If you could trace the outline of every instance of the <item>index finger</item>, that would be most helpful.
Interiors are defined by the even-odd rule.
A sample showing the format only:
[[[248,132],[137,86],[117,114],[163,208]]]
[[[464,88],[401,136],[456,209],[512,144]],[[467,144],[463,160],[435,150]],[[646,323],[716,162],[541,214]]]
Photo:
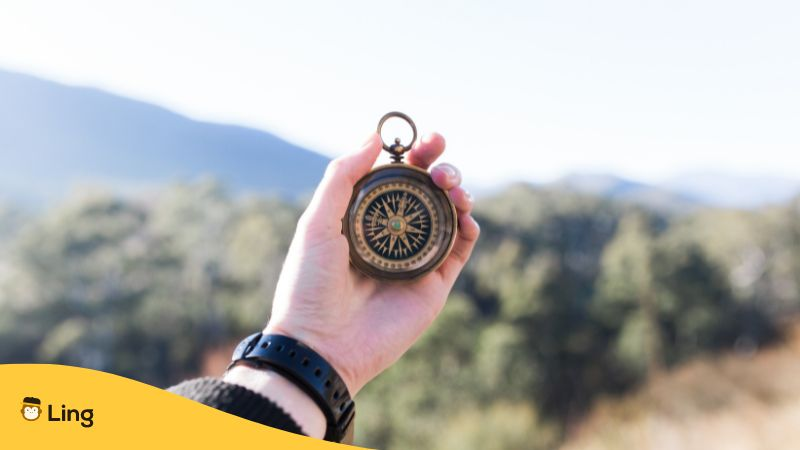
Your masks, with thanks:
[[[432,133],[425,136],[413,147],[408,156],[408,162],[411,164],[426,170],[430,167],[433,163],[445,150],[445,141],[441,134],[436,133]]]

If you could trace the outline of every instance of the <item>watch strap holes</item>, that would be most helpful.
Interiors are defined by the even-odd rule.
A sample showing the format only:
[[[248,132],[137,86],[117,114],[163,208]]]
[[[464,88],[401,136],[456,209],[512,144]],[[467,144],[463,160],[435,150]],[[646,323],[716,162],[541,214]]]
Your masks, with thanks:
[[[309,395],[321,409],[326,418],[327,426],[325,436],[326,440],[340,441],[351,433],[355,406],[341,377],[331,365],[311,348],[292,338],[280,335],[266,335],[258,333],[247,338],[237,346],[232,357],[231,368],[239,361],[246,361],[260,368],[268,368],[279,373]]]

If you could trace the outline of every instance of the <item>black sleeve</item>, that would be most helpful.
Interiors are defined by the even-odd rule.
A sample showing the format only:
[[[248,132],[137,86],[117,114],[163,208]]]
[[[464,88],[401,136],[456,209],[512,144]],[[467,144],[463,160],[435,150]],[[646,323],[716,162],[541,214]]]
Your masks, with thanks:
[[[169,391],[237,416],[268,426],[297,434],[303,434],[299,425],[282,409],[270,400],[253,391],[239,385],[228,383],[218,379],[210,378],[200,378],[186,381],[167,389]]]

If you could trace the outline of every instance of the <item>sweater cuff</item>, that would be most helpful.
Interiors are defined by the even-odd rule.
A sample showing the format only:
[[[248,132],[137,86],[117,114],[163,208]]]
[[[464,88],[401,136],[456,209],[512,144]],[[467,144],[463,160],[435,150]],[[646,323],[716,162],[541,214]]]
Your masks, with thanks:
[[[289,414],[272,401],[253,391],[244,387],[213,378],[200,378],[186,381],[167,389],[169,391],[206,405],[251,421],[297,434],[303,434],[300,427]]]

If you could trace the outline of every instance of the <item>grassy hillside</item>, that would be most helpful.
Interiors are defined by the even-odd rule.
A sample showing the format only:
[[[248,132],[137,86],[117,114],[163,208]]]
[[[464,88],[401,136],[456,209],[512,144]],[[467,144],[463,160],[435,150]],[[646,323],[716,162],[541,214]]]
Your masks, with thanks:
[[[664,450],[672,449],[693,450],[718,449],[764,450],[795,449],[800,441],[800,326],[794,325],[788,334],[786,342],[778,346],[753,353],[745,347],[738,352],[696,360],[674,370],[653,376],[641,389],[620,399],[608,398],[601,400],[561,450],[612,450],[641,449]]]

